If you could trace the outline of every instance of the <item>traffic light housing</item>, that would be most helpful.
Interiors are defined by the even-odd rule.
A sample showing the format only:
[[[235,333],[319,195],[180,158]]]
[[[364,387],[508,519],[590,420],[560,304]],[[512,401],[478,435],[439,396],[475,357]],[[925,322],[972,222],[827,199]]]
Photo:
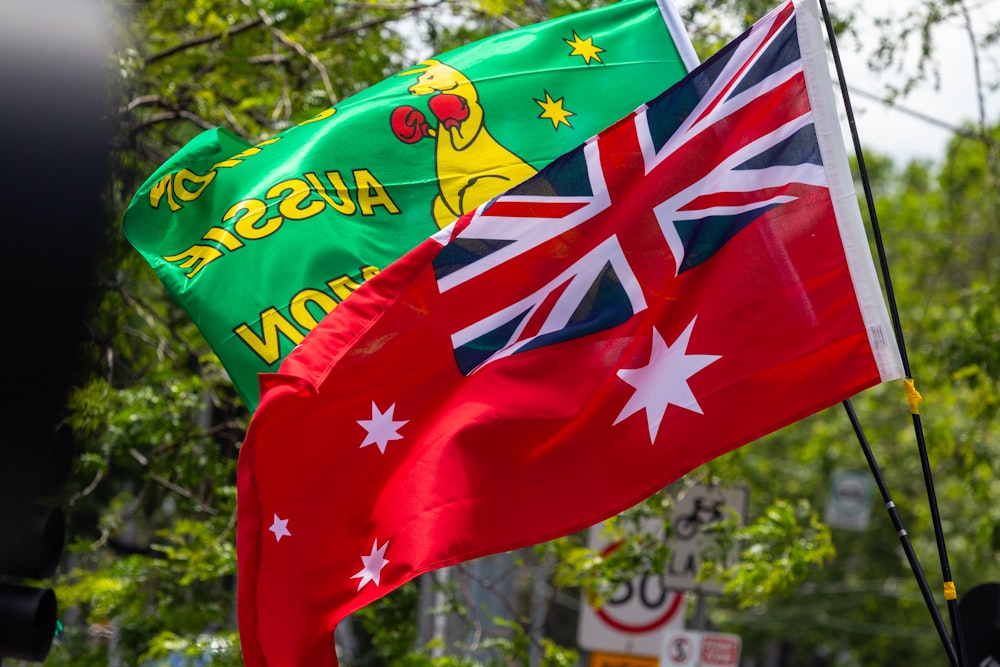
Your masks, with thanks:
[[[61,425],[52,431],[6,443],[0,475],[0,660],[4,657],[40,662],[46,658],[55,635],[57,619],[57,600],[53,590],[34,585],[34,581],[48,579],[54,575],[63,554],[66,535],[66,518],[58,500],[69,478],[73,455],[72,433],[68,426]]]
[[[100,1],[65,2],[58,0],[0,0],[0,90],[5,92],[0,111],[0,220],[4,230],[4,261],[0,263],[0,298],[4,311],[4,326],[0,327],[4,396],[0,404],[0,656],[41,662],[52,644],[58,611],[54,593],[38,581],[51,578],[62,556],[66,519],[60,506],[72,463],[72,433],[60,426],[70,388],[80,380],[81,345],[87,339],[86,320],[98,283],[98,255],[105,242],[109,217],[106,211],[113,111],[109,74],[108,18]]]

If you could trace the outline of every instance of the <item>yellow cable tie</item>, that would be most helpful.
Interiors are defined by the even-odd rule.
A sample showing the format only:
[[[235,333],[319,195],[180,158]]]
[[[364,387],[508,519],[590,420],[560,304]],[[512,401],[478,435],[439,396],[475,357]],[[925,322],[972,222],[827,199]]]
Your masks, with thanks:
[[[919,406],[923,399],[921,394],[915,389],[915,381],[912,379],[904,379],[904,384],[907,396],[910,412],[915,415],[919,414],[920,412]]]
[[[946,581],[943,585],[944,591],[944,596],[946,600],[953,600],[957,599],[956,588],[954,582],[950,581]]]

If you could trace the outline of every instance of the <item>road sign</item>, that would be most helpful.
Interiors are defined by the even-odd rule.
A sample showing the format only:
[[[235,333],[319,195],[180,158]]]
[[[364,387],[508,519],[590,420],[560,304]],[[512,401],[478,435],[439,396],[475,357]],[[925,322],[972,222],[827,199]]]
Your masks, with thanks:
[[[672,589],[717,594],[721,593],[721,582],[711,580],[702,582],[696,581],[707,539],[704,533],[708,526],[727,517],[731,511],[745,524],[748,510],[748,490],[744,487],[725,488],[717,486],[699,484],[690,489],[676,501],[672,517],[673,539],[671,543],[673,558],[664,579],[665,584]],[[734,562],[738,557],[738,549],[734,549],[728,556],[727,562]]]
[[[679,631],[666,634],[660,661],[663,667],[698,667],[698,653],[700,649],[700,637],[690,632]]]
[[[658,659],[654,657],[634,656],[605,653],[591,653],[589,663],[589,667],[660,667]]]
[[[741,639],[738,635],[687,630],[673,630],[665,633],[660,656],[660,667],[738,667],[741,653]]]
[[[850,530],[862,531],[868,528],[874,489],[874,483],[870,473],[841,470],[833,472],[830,488],[824,515],[824,522],[832,527]]]
[[[594,608],[586,596],[582,597],[578,628],[578,645],[588,651],[614,653],[629,656],[656,657],[660,651],[664,632],[672,628],[683,629],[686,606],[685,595],[681,592],[669,589],[664,585],[662,572],[637,576],[618,588],[600,608]],[[590,528],[587,545],[604,553],[609,553],[620,545],[610,542],[603,534],[603,524]],[[648,531],[663,530],[659,522],[649,522],[645,527]]]

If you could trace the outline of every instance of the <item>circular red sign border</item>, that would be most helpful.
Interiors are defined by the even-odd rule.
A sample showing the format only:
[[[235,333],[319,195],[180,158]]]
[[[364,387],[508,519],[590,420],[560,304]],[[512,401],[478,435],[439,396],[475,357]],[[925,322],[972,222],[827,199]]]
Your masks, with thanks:
[[[663,615],[644,625],[640,626],[632,626],[626,625],[612,618],[604,611],[604,607],[594,610],[598,617],[608,625],[620,631],[628,633],[637,634],[648,632],[657,628],[664,624],[672,618],[683,601],[683,594],[675,591],[673,601]],[[620,541],[612,544],[607,547],[600,553],[605,556],[619,547],[621,543]]]

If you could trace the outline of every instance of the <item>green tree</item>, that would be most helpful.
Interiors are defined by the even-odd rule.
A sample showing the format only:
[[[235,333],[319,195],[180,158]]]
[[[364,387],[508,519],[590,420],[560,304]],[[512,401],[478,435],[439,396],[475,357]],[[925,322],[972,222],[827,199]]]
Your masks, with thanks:
[[[105,196],[109,222],[96,308],[91,319],[87,364],[91,379],[76,389],[67,408],[82,451],[68,504],[72,545],[59,591],[64,629],[50,655],[50,664],[155,664],[171,655],[211,655],[213,664],[241,664],[235,624],[235,464],[249,417],[222,368],[187,315],[169,300],[149,267],[126,245],[117,221],[129,197],[152,170],[200,130],[222,124],[253,141],[270,136],[399,68],[407,58],[400,22],[411,19],[417,31],[429,25],[421,14],[435,10],[435,5],[376,5],[315,2],[232,2],[200,0],[183,6],[167,2],[115,3],[111,16],[115,39],[110,55],[113,103],[118,130],[111,154],[113,173]]]
[[[58,586],[64,628],[47,661],[54,665],[157,665],[178,654],[215,665],[240,665],[235,608],[235,465],[249,414],[188,316],[167,298],[151,270],[125,243],[116,221],[132,192],[159,164],[202,129],[223,124],[252,142],[266,138],[418,59],[498,30],[586,8],[581,2],[328,3],[317,0],[195,0],[185,4],[152,1],[114,4],[113,94],[119,131],[112,149],[113,176],[106,193],[109,227],[87,361],[90,378],[75,389],[67,411],[82,448],[68,504],[73,544]],[[771,646],[787,643],[792,664],[897,665],[945,662],[927,612],[887,518],[876,510],[866,534],[827,528],[821,522],[830,473],[840,468],[866,469],[843,408],[836,407],[712,462],[616,520],[624,535],[643,516],[668,520],[676,493],[695,481],[747,484],[751,491],[750,523],[718,531],[720,550],[741,539],[745,559],[728,573],[729,595],[707,600],[710,625],[744,636],[744,655],[763,656]],[[1000,514],[995,477],[998,350],[996,131],[981,119],[955,138],[941,164],[899,165],[876,155],[868,163],[918,388],[925,393],[925,423],[958,591],[997,577]],[[663,570],[669,543],[638,536],[606,559],[585,548],[584,535],[575,535],[513,555],[516,582],[506,589],[463,565],[447,585],[426,578],[403,587],[344,623],[345,665],[574,664],[574,613],[582,592],[606,597],[637,572]],[[902,388],[893,384],[875,389],[854,401],[933,588],[939,590],[936,554],[922,477]],[[758,2],[688,3],[685,8],[699,48],[706,55],[767,9]],[[438,612],[465,622],[470,631],[445,643],[422,631],[416,612],[423,595],[436,595]],[[470,581],[502,601],[503,621],[488,628],[465,592]],[[962,16],[962,2],[946,2],[951,15]]]

